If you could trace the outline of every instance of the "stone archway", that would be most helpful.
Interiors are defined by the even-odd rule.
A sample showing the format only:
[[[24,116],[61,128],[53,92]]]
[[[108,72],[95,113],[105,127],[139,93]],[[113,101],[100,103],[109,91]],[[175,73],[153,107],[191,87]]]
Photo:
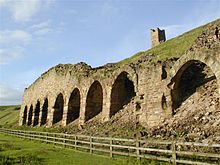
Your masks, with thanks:
[[[103,90],[101,85],[100,82],[96,81],[90,86],[90,87],[88,92],[86,101],[85,118],[85,122],[99,114],[102,110],[103,104]]]
[[[78,88],[75,88],[71,94],[70,98],[69,99],[68,106],[67,117],[67,121],[66,123],[68,124],[77,119],[78,117],[79,119],[80,109],[80,92]]]
[[[110,116],[110,117],[117,113],[118,111],[122,109],[124,105],[128,104],[133,97],[136,96],[133,80],[132,82],[128,77],[128,73],[127,72],[123,72],[119,74],[119,75],[116,79],[112,87],[111,96]]]
[[[32,119],[33,111],[33,106],[31,104],[28,114],[28,119],[27,124],[29,127],[32,123]]]
[[[34,117],[33,126],[34,126],[38,125],[39,119],[40,107],[40,103],[38,100],[34,111]]]
[[[54,107],[53,120],[52,124],[53,124],[57,123],[61,121],[63,116],[64,101],[63,94],[61,93],[57,96]]]
[[[26,124],[27,116],[27,107],[26,105],[23,112],[22,125],[25,125]]]
[[[196,92],[202,93],[202,92],[208,95],[210,91],[210,95],[217,95],[218,98],[218,88],[217,79],[211,68],[204,63],[198,60],[189,60],[179,69],[175,76],[174,83],[173,87],[171,91],[172,105],[173,113],[175,113],[177,108],[181,106],[183,102],[190,98],[194,101],[200,99],[195,97],[201,97],[201,95],[195,96],[197,95],[192,95]],[[207,85],[211,86],[211,89],[209,89]]]
[[[41,123],[41,125],[43,125],[47,124],[47,120],[48,110],[48,100],[47,97],[44,101],[44,103],[42,109]]]
[[[215,75],[217,80],[219,97],[220,99],[220,52],[215,50],[216,51],[210,50],[206,50],[208,51],[196,52],[191,52],[184,55],[177,61],[171,69],[170,72],[170,76],[173,77],[168,85],[169,89],[170,87],[171,89],[174,82],[176,79],[177,72],[178,72],[185,69],[184,68],[183,65],[190,61],[199,61],[207,65],[212,71]]]

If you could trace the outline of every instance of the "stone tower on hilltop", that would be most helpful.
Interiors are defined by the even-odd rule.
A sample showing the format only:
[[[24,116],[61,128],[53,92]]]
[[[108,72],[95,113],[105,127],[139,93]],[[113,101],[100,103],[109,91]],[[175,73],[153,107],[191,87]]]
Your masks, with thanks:
[[[154,29],[151,29],[151,44],[152,46],[150,47],[154,47],[158,45],[162,42],[165,42],[166,41],[165,30],[161,30],[158,28]]]

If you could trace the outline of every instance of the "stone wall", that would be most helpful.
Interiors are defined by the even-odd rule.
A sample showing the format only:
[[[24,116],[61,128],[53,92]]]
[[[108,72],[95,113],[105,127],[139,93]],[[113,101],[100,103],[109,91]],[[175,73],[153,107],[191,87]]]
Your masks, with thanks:
[[[165,30],[161,30],[158,28],[154,29],[151,29],[151,47],[154,47],[158,45],[162,42],[165,42],[166,41]]]
[[[177,60],[169,60],[162,62],[152,63],[148,61],[142,61],[124,64],[110,64],[97,68],[92,68],[85,63],[81,63],[74,65],[68,64],[55,66],[41,76],[31,85],[24,92],[23,100],[20,113],[19,125],[28,125],[37,126],[45,125],[49,127],[55,125],[60,125],[65,126],[77,119],[79,125],[86,124],[87,121],[100,114],[100,120],[104,122],[107,121],[127,104],[135,97],[134,107],[134,111],[137,111],[137,118],[142,125],[146,127],[156,126],[166,118],[172,117],[175,107],[173,106],[174,102],[177,98],[178,94],[177,84],[180,80],[183,72],[193,64],[199,62],[206,65],[213,73],[216,78],[220,96],[220,48],[218,42],[215,47],[211,49],[206,47],[199,49],[189,51]]]

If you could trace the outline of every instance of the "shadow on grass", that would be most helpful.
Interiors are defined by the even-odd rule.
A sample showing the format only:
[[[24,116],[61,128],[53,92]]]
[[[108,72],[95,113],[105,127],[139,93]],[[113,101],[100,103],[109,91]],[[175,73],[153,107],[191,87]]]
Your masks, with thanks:
[[[0,155],[0,164],[3,165],[12,165],[16,164],[25,165],[43,165],[44,163],[44,162],[43,158],[40,158],[34,155],[18,156],[19,157],[10,156]]]

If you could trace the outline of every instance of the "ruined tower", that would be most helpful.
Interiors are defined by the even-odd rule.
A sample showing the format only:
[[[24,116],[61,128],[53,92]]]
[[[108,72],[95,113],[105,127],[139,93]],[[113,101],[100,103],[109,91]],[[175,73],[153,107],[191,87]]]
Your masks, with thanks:
[[[165,42],[166,41],[165,30],[161,30],[158,28],[154,29],[151,29],[151,44],[152,46],[150,47],[154,47],[158,45],[162,42]]]

